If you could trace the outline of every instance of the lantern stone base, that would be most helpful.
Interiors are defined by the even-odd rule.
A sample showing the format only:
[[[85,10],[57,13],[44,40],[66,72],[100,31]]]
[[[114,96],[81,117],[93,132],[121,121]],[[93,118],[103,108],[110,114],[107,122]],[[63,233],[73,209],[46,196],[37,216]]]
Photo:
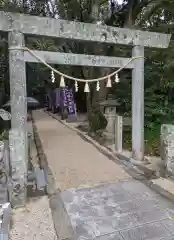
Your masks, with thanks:
[[[114,134],[114,129],[115,121],[116,113],[115,115],[105,114],[105,116],[108,122],[106,129],[107,132],[111,134]]]

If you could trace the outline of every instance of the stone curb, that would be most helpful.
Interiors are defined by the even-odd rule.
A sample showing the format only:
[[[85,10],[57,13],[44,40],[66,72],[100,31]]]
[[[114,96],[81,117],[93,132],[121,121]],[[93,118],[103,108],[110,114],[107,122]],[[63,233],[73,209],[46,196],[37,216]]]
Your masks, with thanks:
[[[42,170],[43,168],[47,182],[46,191],[47,195],[50,196],[56,192],[55,183],[53,176],[53,175],[50,168],[49,168],[47,159],[45,154],[44,153],[43,147],[39,136],[38,133],[36,125],[34,120],[32,116],[33,133],[33,135],[37,151],[39,160],[39,164]]]
[[[32,117],[33,135],[38,155],[40,167],[44,170],[45,175],[47,182],[46,193],[48,194],[49,200],[50,209],[51,209],[54,226],[56,233],[58,239],[62,240],[66,239],[67,240],[72,240],[74,235],[74,232],[69,218],[65,207],[61,197],[61,191],[60,189],[56,189],[55,185],[55,181],[51,170],[49,167],[46,155],[45,155],[44,151],[38,132],[33,115]]]
[[[174,191],[172,191],[174,186],[174,182],[169,179],[170,182],[171,181],[173,186],[172,187],[171,192],[170,189],[166,189],[166,188],[162,186],[163,185],[157,182],[159,181],[155,182],[155,180],[151,180],[149,181],[149,185],[151,188],[152,189],[156,192],[163,196],[164,197],[172,201],[173,203],[174,201]],[[167,181],[168,181],[168,179],[162,178],[160,178],[156,180],[158,180],[163,179]]]
[[[174,201],[174,194],[171,193],[165,190],[165,189],[158,185],[153,183],[154,182],[150,181],[149,185],[151,188],[152,189],[156,192],[163,196],[172,201]]]

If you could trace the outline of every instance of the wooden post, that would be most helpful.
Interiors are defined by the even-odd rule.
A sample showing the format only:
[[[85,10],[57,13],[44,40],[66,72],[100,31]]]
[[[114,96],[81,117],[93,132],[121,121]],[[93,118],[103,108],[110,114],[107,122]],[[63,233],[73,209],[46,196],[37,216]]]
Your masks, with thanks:
[[[123,126],[123,120],[122,116],[116,115],[115,120],[115,124],[114,139],[114,143],[115,147],[114,145],[115,149],[114,150],[119,153],[123,152],[122,151],[122,142]]]
[[[13,184],[11,196],[12,205],[17,206],[25,205],[26,197],[27,170],[28,154],[28,149],[27,145],[28,140],[27,133],[27,111],[26,88],[26,71],[25,67],[24,54],[23,50],[21,50],[18,48],[24,46],[24,37],[22,33],[15,31],[9,33],[8,39],[9,45],[9,59],[10,81],[11,119],[11,126],[12,130],[10,132],[9,137],[10,149],[10,153],[12,172],[12,178]]]
[[[142,161],[144,157],[144,57],[144,47],[140,46],[134,46],[133,49],[132,53],[132,57],[137,57],[142,56],[142,58],[137,58],[139,59],[134,60],[134,68],[132,72],[132,150],[133,156],[132,154],[133,159],[137,160],[138,161]]]

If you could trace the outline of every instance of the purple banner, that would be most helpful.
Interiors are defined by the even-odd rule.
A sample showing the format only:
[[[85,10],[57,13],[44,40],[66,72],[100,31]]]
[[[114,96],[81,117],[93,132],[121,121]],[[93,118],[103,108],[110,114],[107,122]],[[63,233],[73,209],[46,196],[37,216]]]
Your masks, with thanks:
[[[68,109],[69,116],[70,115],[75,115],[76,113],[76,109],[74,100],[73,95],[72,89],[68,89],[67,87],[61,89],[61,95],[60,93],[62,102],[61,106],[62,105],[63,107],[67,107]]]
[[[67,107],[68,104],[66,96],[66,88],[61,88],[60,95],[60,99],[61,97],[60,101],[60,105],[63,107]]]

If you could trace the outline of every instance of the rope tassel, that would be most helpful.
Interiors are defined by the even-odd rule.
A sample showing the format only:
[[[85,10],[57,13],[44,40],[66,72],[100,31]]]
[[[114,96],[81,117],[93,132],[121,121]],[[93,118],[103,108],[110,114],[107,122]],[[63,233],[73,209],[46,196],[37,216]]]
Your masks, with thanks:
[[[89,86],[88,82],[85,83],[84,92],[88,93],[86,92],[90,92]]]
[[[78,92],[78,83],[79,82],[75,81],[75,92]]]
[[[109,76],[107,82],[106,87],[108,88],[112,87],[112,85],[111,78]]]
[[[55,82],[55,78],[54,73],[55,72],[51,71],[51,79],[53,84]]]
[[[115,78],[115,82],[117,83],[121,82],[119,80],[119,77],[117,73],[116,72]]]
[[[63,76],[61,76],[60,83],[60,87],[65,87],[65,81]]]
[[[100,89],[100,85],[99,81],[97,81],[96,90],[99,91]]]

